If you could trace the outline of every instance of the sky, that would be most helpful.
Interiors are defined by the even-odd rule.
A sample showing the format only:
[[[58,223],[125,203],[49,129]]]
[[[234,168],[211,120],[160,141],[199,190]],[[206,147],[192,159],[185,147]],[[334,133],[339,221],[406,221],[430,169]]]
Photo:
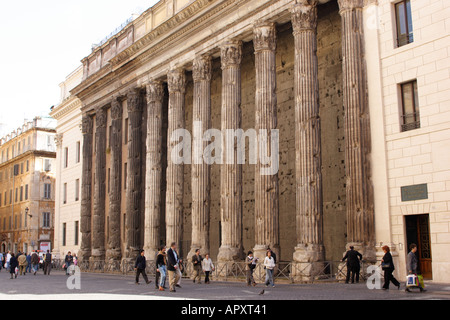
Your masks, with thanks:
[[[58,105],[60,101],[60,90],[59,85],[73,71],[81,65],[81,60],[90,54],[92,45],[101,41],[135,13],[141,13],[159,1],[152,0],[23,0],[21,1],[1,1],[0,10],[0,137],[22,126],[25,119],[31,120],[36,116],[48,116],[51,106]]]

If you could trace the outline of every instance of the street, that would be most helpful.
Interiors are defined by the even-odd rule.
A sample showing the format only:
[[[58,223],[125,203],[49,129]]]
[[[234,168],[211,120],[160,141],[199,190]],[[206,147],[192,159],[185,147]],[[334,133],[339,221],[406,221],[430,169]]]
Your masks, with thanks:
[[[62,300],[229,300],[233,301],[252,300],[266,301],[271,300],[433,300],[437,299],[450,300],[450,285],[430,283],[427,284],[427,291],[423,293],[416,292],[408,293],[404,291],[404,282],[400,291],[392,285],[389,291],[368,289],[365,283],[355,284],[332,283],[296,284],[276,284],[275,288],[266,288],[262,283],[254,287],[248,287],[244,282],[217,282],[213,281],[209,284],[195,284],[189,279],[182,279],[182,288],[177,288],[177,293],[172,293],[167,290],[163,292],[156,290],[153,278],[151,284],[145,285],[141,277],[141,285],[135,285],[133,276],[86,273],[80,273],[79,289],[70,290],[67,285],[68,276],[59,271],[55,271],[49,276],[44,276],[41,272],[34,276],[29,274],[10,280],[10,274],[2,270],[0,274],[0,300],[47,300],[51,299]],[[260,294],[264,288],[264,294]]]

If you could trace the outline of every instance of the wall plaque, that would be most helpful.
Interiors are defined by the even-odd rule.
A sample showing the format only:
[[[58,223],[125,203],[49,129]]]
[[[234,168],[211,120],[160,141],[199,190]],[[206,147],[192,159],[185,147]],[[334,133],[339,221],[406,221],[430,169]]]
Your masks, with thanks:
[[[428,199],[428,193],[427,184],[422,184],[418,185],[414,185],[401,187],[401,196],[402,202]]]

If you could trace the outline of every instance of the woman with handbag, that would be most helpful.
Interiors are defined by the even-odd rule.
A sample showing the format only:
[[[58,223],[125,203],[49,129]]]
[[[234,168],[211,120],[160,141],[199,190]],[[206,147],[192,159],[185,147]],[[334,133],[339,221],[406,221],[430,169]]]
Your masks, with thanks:
[[[385,254],[382,259],[381,261],[381,265],[382,269],[384,272],[384,278],[385,280],[383,288],[385,290],[389,290],[389,286],[390,282],[391,282],[400,289],[400,284],[395,278],[393,275],[393,272],[395,269],[391,253],[390,252],[390,248],[387,246],[383,246],[382,249],[383,250]]]

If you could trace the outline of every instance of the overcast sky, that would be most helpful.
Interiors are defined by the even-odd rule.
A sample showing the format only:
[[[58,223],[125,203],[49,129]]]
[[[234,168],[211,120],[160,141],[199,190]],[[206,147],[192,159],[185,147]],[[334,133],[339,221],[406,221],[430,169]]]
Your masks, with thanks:
[[[21,1],[1,1],[0,8],[0,122],[3,126],[0,130],[0,137],[21,126],[25,118],[30,120],[35,116],[48,115],[51,106],[59,104],[60,94],[59,84],[64,81],[67,76],[80,65],[83,58],[90,54],[92,44],[97,43],[112,32],[134,13],[142,12],[159,1],[152,0],[23,0]]]

